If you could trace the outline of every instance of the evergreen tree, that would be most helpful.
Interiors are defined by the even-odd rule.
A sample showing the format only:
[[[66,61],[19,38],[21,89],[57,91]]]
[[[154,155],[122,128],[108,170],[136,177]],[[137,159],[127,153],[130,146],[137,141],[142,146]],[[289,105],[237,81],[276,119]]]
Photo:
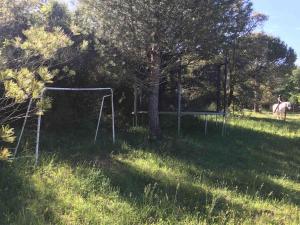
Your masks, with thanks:
[[[39,101],[40,94],[45,85],[53,82],[54,77],[58,74],[58,70],[50,68],[57,57],[62,60],[63,50],[73,43],[60,27],[54,27],[50,28],[47,24],[43,25],[39,20],[35,21],[34,18],[38,18],[38,15],[43,13],[43,7],[46,6],[38,1],[15,1],[10,5],[7,1],[3,1],[0,6],[1,11],[5,13],[3,17],[0,17],[0,30],[5,32],[1,35],[0,52],[0,83],[3,96],[1,100],[0,111],[1,111],[0,122],[1,129],[0,134],[1,141],[6,142],[11,142],[14,140],[12,128],[9,128],[9,124],[13,121],[22,118],[23,114],[24,105],[29,99],[33,99],[36,103],[38,110],[34,112],[42,113],[49,105],[49,98],[42,102]],[[2,151],[7,152],[5,148]]]
[[[190,0],[186,1],[176,0],[169,1],[129,0],[122,1],[118,0],[80,0],[80,10],[85,18],[83,21],[87,22],[92,27],[95,34],[111,43],[137,62],[142,65],[146,65],[148,94],[148,109],[150,125],[150,135],[155,138],[160,136],[159,114],[158,110],[159,100],[159,85],[163,75],[162,70],[167,66],[162,57],[167,53],[172,56],[171,63],[176,63],[181,54],[193,53],[197,53],[197,57],[208,59],[219,52],[226,39],[230,35],[235,24],[232,23],[234,17],[238,16],[245,17],[251,12],[251,3],[247,1],[236,0],[228,1],[215,0],[207,1],[194,1]],[[240,5],[242,10],[235,12],[236,5]]]

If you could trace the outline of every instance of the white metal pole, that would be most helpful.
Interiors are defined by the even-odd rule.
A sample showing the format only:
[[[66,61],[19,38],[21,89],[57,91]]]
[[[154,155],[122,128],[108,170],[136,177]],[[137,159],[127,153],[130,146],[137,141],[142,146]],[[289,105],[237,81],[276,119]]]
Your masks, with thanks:
[[[98,91],[105,90],[110,91],[113,89],[109,88],[67,88],[51,87],[48,87],[44,88],[44,91],[49,90],[64,91],[64,90],[69,91]]]
[[[32,98],[31,98],[28,105],[26,113],[22,127],[18,140],[17,145],[14,152],[14,157],[16,157],[17,153],[22,137],[24,130],[28,117],[29,113],[32,103]]]
[[[178,96],[177,115],[177,135],[180,136],[181,130],[181,96],[182,98],[181,94],[182,90],[181,83],[181,76],[179,73],[178,86],[178,94],[177,92]]]
[[[100,110],[98,118],[98,121],[96,130],[94,139],[94,143],[96,143],[96,141],[98,133],[100,122],[102,114],[103,106],[105,97],[106,97],[108,96],[103,96],[102,98]]]
[[[225,136],[227,133],[227,125],[229,118],[230,117],[226,118],[226,114],[225,116]]]
[[[41,114],[39,114],[38,117],[37,133],[36,142],[35,158],[35,166],[37,165],[39,156],[39,146],[40,136],[41,120]]]
[[[42,90],[40,99],[43,100],[43,97],[44,93],[48,90],[59,91],[65,91],[63,90],[70,91],[105,91],[103,90],[111,91],[111,95],[104,96],[104,97],[108,97],[111,96],[112,117],[112,129],[113,143],[115,143],[115,116],[114,111],[113,96],[113,92],[112,88],[67,88],[51,87],[47,87]],[[39,156],[39,145],[40,139],[41,121],[42,118],[41,113],[38,117],[37,133],[36,138],[35,161],[35,165],[37,165]]]
[[[207,115],[205,113],[205,137],[207,134],[207,125],[208,121],[207,120]]]
[[[137,96],[138,98],[137,93],[137,83],[136,79],[138,78],[135,78],[134,89],[134,116],[133,114],[134,121],[133,126],[136,126],[137,128],[138,124],[138,120],[137,116],[138,118],[137,111]]]
[[[115,145],[115,120],[114,105],[113,95],[113,91],[111,88],[111,102],[112,118],[112,132],[113,142]]]
[[[38,117],[37,132],[36,141],[35,158],[35,166],[37,166],[39,157],[39,149],[40,135],[41,125],[42,113],[39,113]],[[41,93],[40,97],[40,101],[43,101],[43,96],[47,89],[48,88],[44,88]]]

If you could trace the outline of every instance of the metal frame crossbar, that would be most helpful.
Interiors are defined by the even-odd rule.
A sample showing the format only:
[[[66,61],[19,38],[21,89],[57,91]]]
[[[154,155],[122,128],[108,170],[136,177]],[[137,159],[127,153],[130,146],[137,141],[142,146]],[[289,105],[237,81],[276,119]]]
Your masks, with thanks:
[[[47,87],[42,90],[40,97],[42,101],[47,90],[48,91],[110,91],[110,94],[106,95],[105,94],[102,98],[101,105],[98,118],[97,126],[94,139],[94,143],[96,143],[98,133],[101,119],[104,102],[105,98],[110,97],[111,97],[111,101],[112,121],[112,135],[113,143],[115,143],[115,119],[114,106],[113,93],[113,89],[111,88],[69,88],[51,87]],[[35,165],[37,165],[39,157],[39,148],[40,136],[41,124],[42,116],[40,113],[38,116],[37,133],[36,138],[35,159]],[[30,99],[26,113],[22,127],[20,135],[18,139],[17,145],[14,152],[14,153],[15,158],[21,141],[24,130],[29,114],[32,104],[32,99]]]
[[[205,135],[207,135],[208,121],[208,116],[216,116],[215,120],[217,125],[217,117],[219,116],[223,116],[222,129],[222,135],[223,137],[226,131],[226,117],[227,113],[221,112],[180,112],[180,117],[183,116],[188,115],[197,116],[204,115],[205,119]],[[160,111],[159,114],[162,115],[178,115],[178,112],[166,111]],[[141,114],[148,114],[148,111],[138,111],[137,110],[136,115]],[[180,134],[180,125],[178,125],[178,134]],[[135,120],[135,124],[137,127],[137,117]],[[131,114],[135,116],[135,112],[131,112],[133,113]]]

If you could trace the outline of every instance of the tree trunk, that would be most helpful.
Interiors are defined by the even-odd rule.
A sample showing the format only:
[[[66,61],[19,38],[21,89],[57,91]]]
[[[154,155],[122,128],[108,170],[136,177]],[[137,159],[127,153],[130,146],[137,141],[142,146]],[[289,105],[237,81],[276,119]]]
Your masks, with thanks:
[[[217,73],[216,76],[216,98],[217,112],[220,112],[221,110],[221,66],[218,65],[218,67],[216,73]]]
[[[235,39],[232,53],[232,63],[230,67],[229,68],[229,77],[228,81],[229,91],[227,104],[229,108],[230,107],[233,101],[233,96],[235,83],[236,77],[236,59],[237,43],[237,39]]]
[[[232,106],[230,105],[233,104],[233,99],[234,87],[234,83],[232,78],[230,81],[229,89],[228,102],[228,107]]]
[[[178,104],[177,107],[177,118],[178,126],[177,124],[178,132],[178,136],[180,136],[181,122],[181,99],[182,95],[181,97],[182,92],[181,79],[181,66],[180,64],[180,68],[178,72],[178,79],[177,96],[178,101],[177,104]]]
[[[259,101],[258,86],[257,82],[255,79],[254,90],[254,95],[253,108],[254,112],[258,112],[260,111],[259,108]]]
[[[254,102],[254,109],[253,107],[254,112],[258,112],[256,113],[260,112],[259,108],[259,104],[258,106],[257,102]]]
[[[134,111],[133,109],[134,113],[134,119],[133,126],[138,126],[138,122],[137,107],[138,96],[137,89],[137,79],[135,76],[134,87]]]
[[[161,132],[159,118],[159,108],[158,110],[159,102],[159,93],[160,71],[161,62],[160,55],[160,50],[158,44],[152,44],[151,49],[148,55],[149,57],[150,70],[149,83],[149,100],[148,111],[149,119],[150,135],[152,139],[159,139],[161,136]]]
[[[223,89],[224,89],[223,93],[224,91],[223,95],[224,93],[223,100],[223,109],[225,114],[227,111],[227,89],[228,73],[228,65],[227,52],[225,56],[224,71],[224,84]]]

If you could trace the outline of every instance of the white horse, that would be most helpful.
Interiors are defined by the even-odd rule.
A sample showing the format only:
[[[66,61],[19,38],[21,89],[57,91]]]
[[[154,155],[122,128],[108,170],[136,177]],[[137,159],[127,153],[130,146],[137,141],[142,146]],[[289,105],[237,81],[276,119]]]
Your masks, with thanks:
[[[291,103],[289,102],[283,102],[279,104],[279,107],[278,104],[274,104],[273,107],[273,115],[276,115],[277,119],[280,119],[285,120],[286,118],[286,112],[287,110],[291,110]]]

